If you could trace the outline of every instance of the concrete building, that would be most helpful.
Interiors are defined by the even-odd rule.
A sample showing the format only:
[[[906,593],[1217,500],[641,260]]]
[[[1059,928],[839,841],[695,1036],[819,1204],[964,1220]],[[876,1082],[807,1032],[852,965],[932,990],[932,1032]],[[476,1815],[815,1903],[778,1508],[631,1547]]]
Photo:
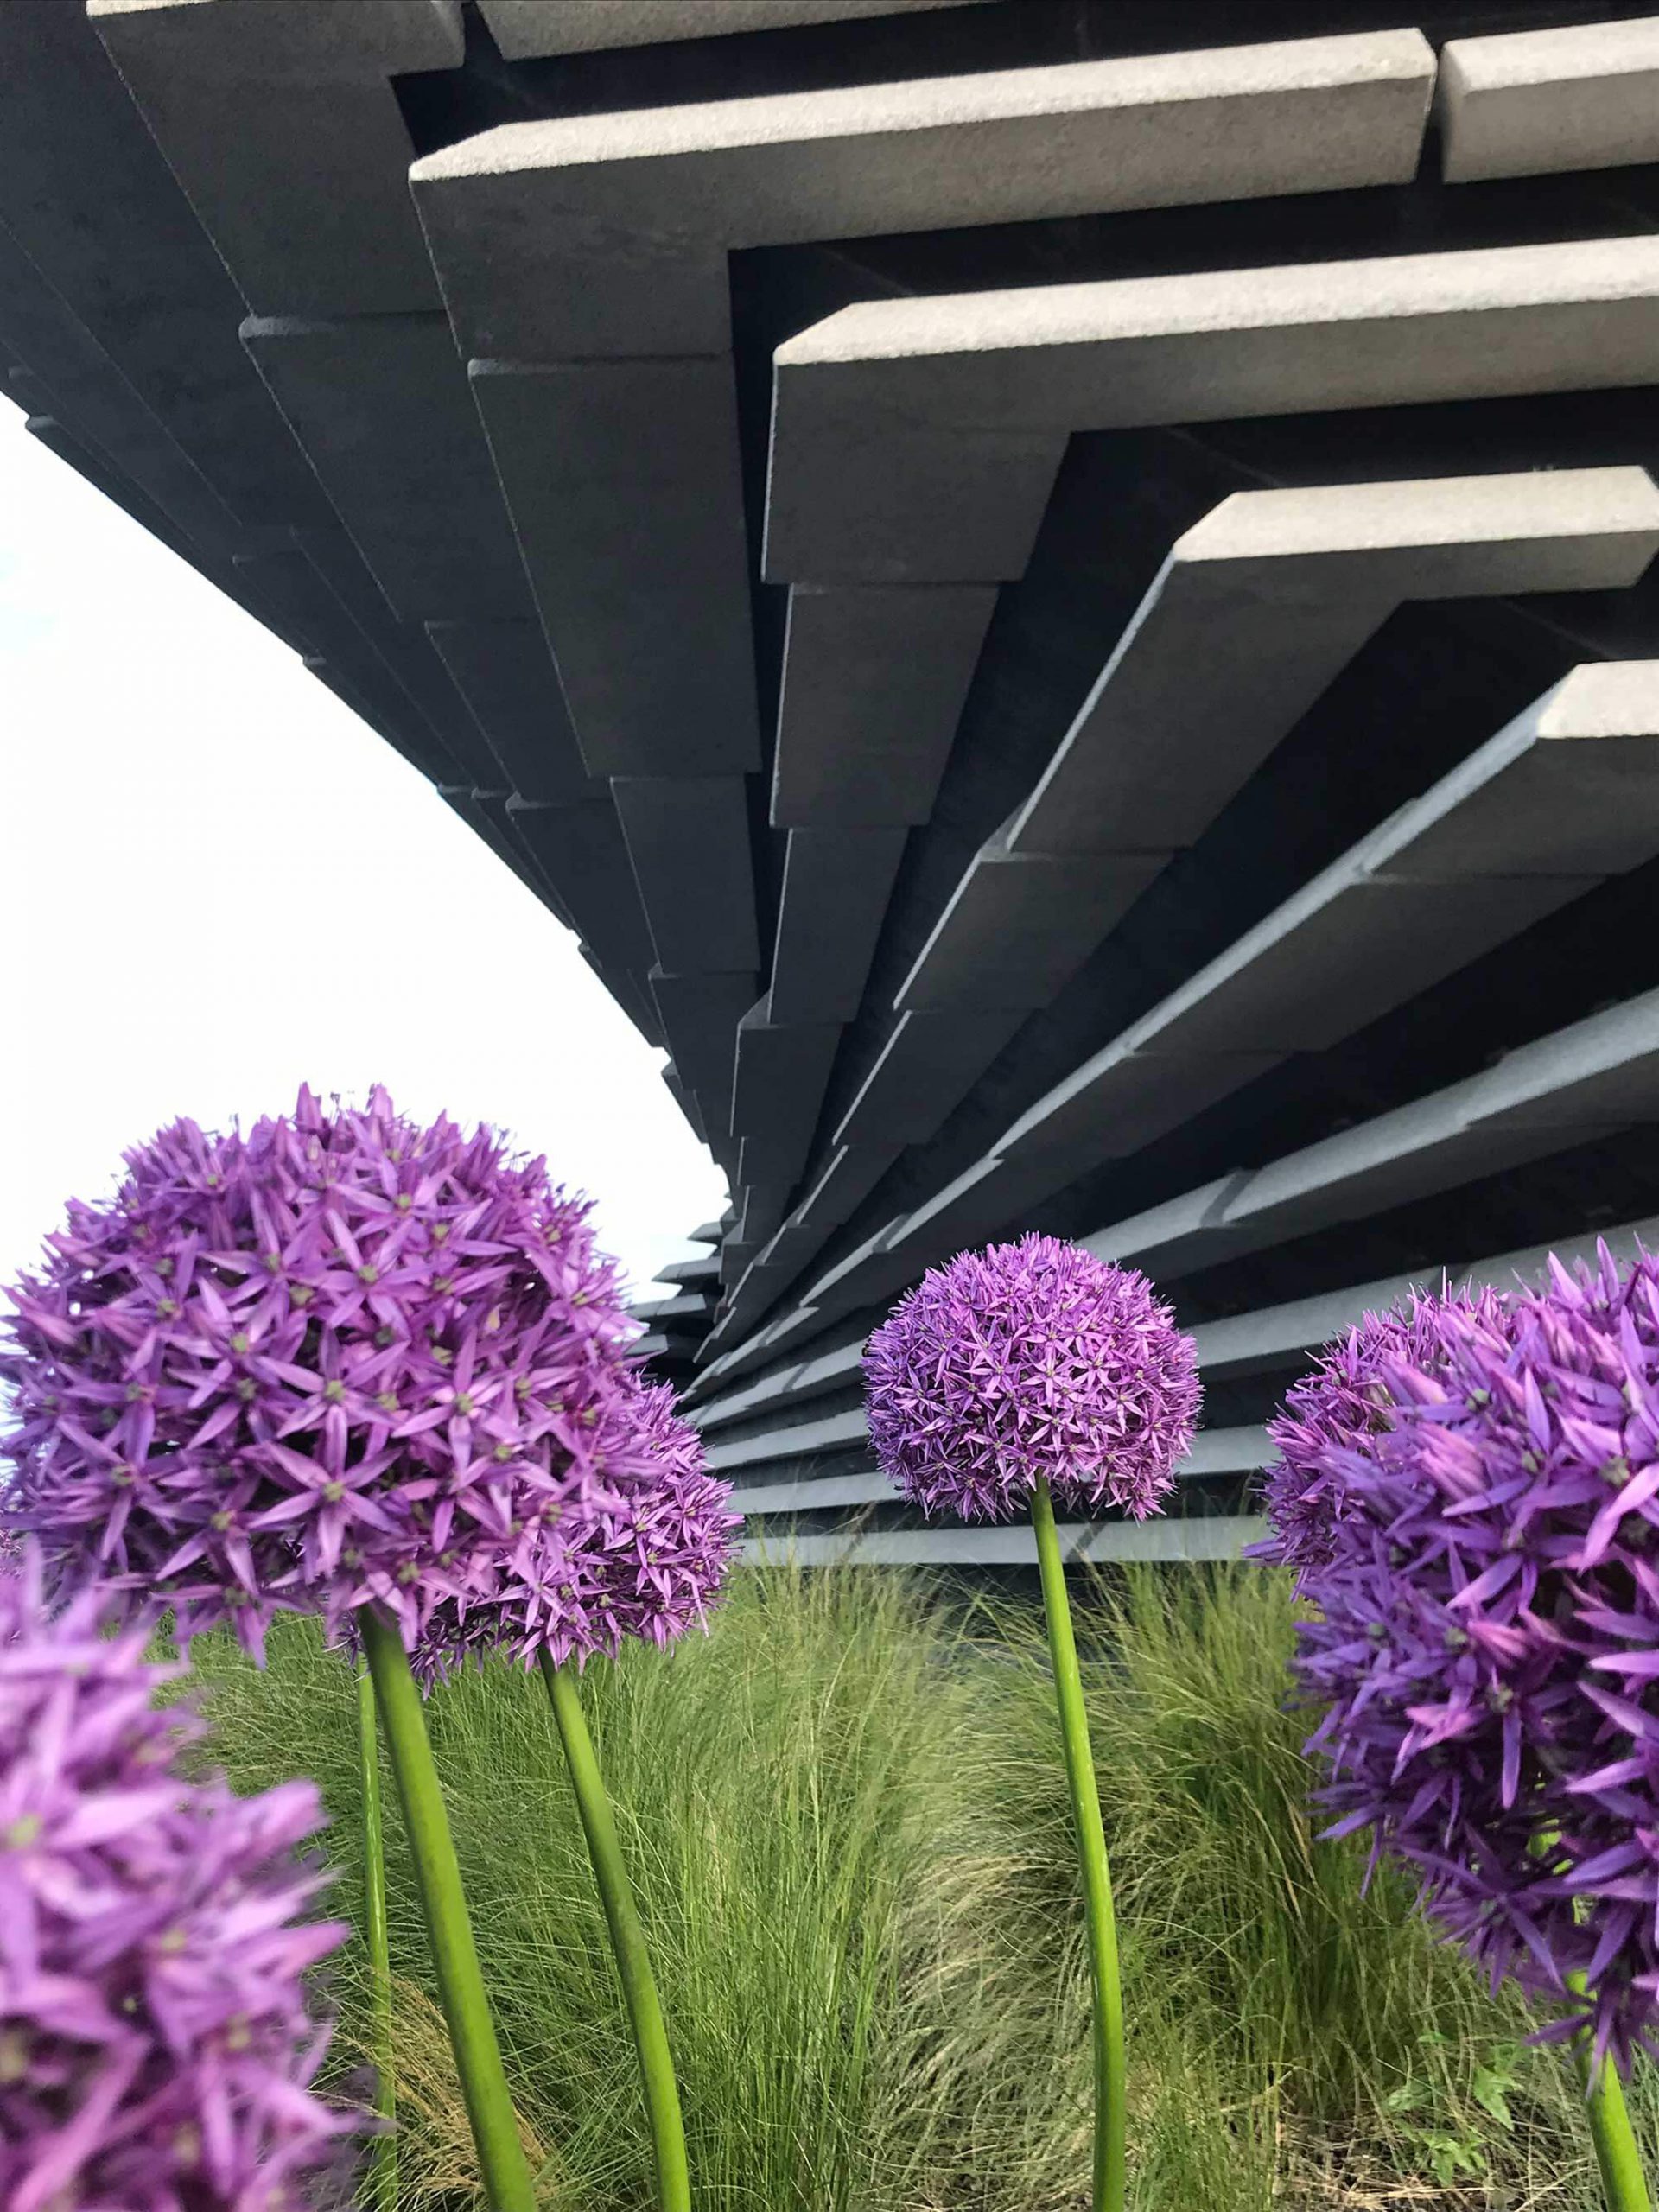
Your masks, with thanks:
[[[731,1207],[642,1313],[762,1541],[789,1527],[804,1555],[1019,1562],[1026,1532],[928,1529],[887,1498],[863,1435],[857,1355],[867,1330],[927,1265],[965,1245],[1039,1226],[1148,1269],[1199,1337],[1209,1414],[1169,1520],[1074,1530],[1088,1557],[1225,1555],[1246,1535],[1267,1412],[1312,1345],[1414,1280],[1524,1275],[1542,1256],[1659,1229],[1659,19],[1563,1],[1371,0],[10,0],[0,16],[0,357],[35,434],[304,656],[578,936],[730,1182]]]

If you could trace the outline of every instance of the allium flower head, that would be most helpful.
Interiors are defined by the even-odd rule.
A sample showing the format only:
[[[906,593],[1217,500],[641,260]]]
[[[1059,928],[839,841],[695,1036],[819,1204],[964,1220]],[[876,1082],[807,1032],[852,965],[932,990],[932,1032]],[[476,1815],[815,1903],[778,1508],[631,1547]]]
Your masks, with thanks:
[[[1604,1249],[1597,1269],[1553,1263],[1546,1292],[1442,1308],[1416,1357],[1379,1360],[1387,1424],[1362,1446],[1331,1445],[1320,1463],[1344,1488],[1328,1555],[1304,1566],[1300,1588],[1317,1611],[1300,1626],[1296,1671],[1307,1700],[1326,1708],[1309,1747],[1329,1762],[1333,1834],[1370,1827],[1376,1843],[1419,1870],[1427,1907],[1497,1981],[1507,1975],[1558,2012],[1545,2036],[1567,2035],[1586,2022],[1622,2068],[1659,2024],[1659,1262],[1646,1255],[1624,1273]]]
[[[1139,1272],[1111,1266],[1070,1243],[1034,1235],[963,1255],[930,1271],[871,1338],[863,1355],[870,1435],[880,1465],[902,1491],[928,1511],[949,1510],[968,1519],[1005,1521],[1026,1509],[1039,1477],[1046,1476],[1055,1498],[1090,1511],[1110,1504],[1139,1519],[1158,1509],[1191,1442],[1201,1401],[1194,1346]]]
[[[220,1781],[186,1781],[175,1770],[176,1753],[196,1729],[187,1715],[151,1707],[151,1689],[174,1670],[144,1663],[143,1625],[108,1639],[90,1592],[53,1621],[42,1608],[41,1561],[32,1554],[0,1583],[0,2203],[12,2212],[270,2212],[304,2202],[306,2180],[334,2158],[352,2121],[320,2104],[308,2088],[326,2049],[327,2030],[308,2013],[301,1979],[347,1931],[302,1917],[321,1878],[296,1863],[292,1850],[321,1824],[315,1789],[303,1782],[240,1800]]]
[[[596,1435],[593,1465],[601,1488],[581,1529],[564,1541],[556,1527],[542,1529],[516,1556],[493,1603],[470,1607],[460,1621],[435,1617],[430,1648],[420,1654],[428,1674],[442,1673],[461,1654],[499,1648],[529,1663],[544,1650],[558,1663],[601,1652],[614,1657],[626,1637],[664,1645],[704,1621],[729,1569],[740,1516],[730,1511],[731,1486],[707,1471],[702,1437],[674,1413],[675,1392],[666,1384],[647,1385],[632,1376],[611,1402]]]
[[[1299,1569],[1323,1565],[1332,1557],[1346,1487],[1340,1466],[1331,1461],[1333,1446],[1365,1450],[1370,1439],[1392,1425],[1390,1393],[1381,1375],[1385,1363],[1427,1366],[1437,1357],[1439,1322],[1446,1300],[1414,1291],[1407,1306],[1380,1314],[1367,1313],[1357,1325],[1323,1349],[1313,1370],[1288,1390],[1282,1412],[1268,1424],[1268,1433],[1281,1457],[1267,1471],[1263,1500],[1272,1534],[1249,1554]],[[1479,1295],[1489,1305],[1494,1294],[1487,1290]]]
[[[377,1089],[365,1110],[330,1109],[303,1090],[295,1113],[221,1137],[182,1122],[128,1155],[126,1180],[111,1200],[73,1204],[38,1276],[15,1289],[10,1383],[20,1423],[0,1446],[15,1462],[10,1519],[38,1535],[56,1580],[96,1580],[173,1604],[181,1636],[229,1618],[256,1655],[275,1611],[321,1611],[337,1631],[357,1605],[382,1603],[414,1643],[435,1608],[492,1592],[505,1546],[581,1525],[594,1489],[594,1436],[628,1378],[625,1353],[632,1335],[611,1265],[596,1255],[584,1205],[550,1188],[543,1162],[511,1160],[492,1132],[409,1122]]]

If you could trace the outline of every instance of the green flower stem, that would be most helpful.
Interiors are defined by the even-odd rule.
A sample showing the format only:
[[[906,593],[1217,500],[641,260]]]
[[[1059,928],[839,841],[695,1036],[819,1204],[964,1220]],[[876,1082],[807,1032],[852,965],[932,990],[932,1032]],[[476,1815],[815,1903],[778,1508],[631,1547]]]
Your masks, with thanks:
[[[577,1679],[569,1666],[559,1666],[543,1650],[540,1662],[569,1769],[634,2036],[655,2158],[660,2212],[689,2212],[690,2193],[684,2132],[665,2024],[635,1903],[626,1874],[613,1816],[582,1707]]]
[[[359,1738],[365,1897],[363,1936],[371,1968],[372,2047],[378,2084],[376,2108],[387,2130],[375,2139],[372,2154],[371,2201],[375,2212],[396,2212],[397,2152],[393,2129],[397,2106],[392,2005],[377,1714],[373,1681],[366,1669],[359,1675]]]
[[[493,2212],[535,2212],[534,2193],[486,1995],[452,1837],[425,1726],[421,1700],[397,1625],[370,1605],[357,1615],[403,1810],[440,1995],[475,2145],[485,2194]]]
[[[1083,1876],[1092,1985],[1096,2105],[1093,2201],[1095,2212],[1123,2212],[1126,2184],[1125,2103],[1127,2076],[1122,1999],[1109,1872],[1082,1684],[1052,1497],[1046,1478],[1039,1478],[1033,1495],[1033,1514],[1071,1800]]]
[[[1593,2081],[1590,2079],[1591,2043],[1587,2036],[1580,2042],[1580,2063],[1588,2086],[1588,2114],[1608,2212],[1652,2212],[1652,2202],[1643,2172],[1638,2149],[1616,2069],[1605,2061]],[[1569,1986],[1582,1993],[1583,1976],[1569,1975]]]

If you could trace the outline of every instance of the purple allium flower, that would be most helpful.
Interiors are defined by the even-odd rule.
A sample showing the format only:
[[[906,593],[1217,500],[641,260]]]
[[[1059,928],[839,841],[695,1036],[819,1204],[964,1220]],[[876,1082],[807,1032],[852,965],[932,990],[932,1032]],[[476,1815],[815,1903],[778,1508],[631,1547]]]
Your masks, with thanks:
[[[1041,1475],[1057,1498],[1089,1511],[1110,1504],[1139,1519],[1159,1509],[1190,1446],[1201,1402],[1195,1347],[1140,1273],[1111,1266],[1070,1243],[1031,1234],[1020,1241],[962,1255],[928,1273],[870,1338],[863,1357],[871,1440],[882,1470],[925,1511],[950,1510],[966,1519],[1008,1520],[1024,1509]]]
[[[1391,1426],[1390,1394],[1381,1376],[1385,1363],[1424,1367],[1437,1357],[1439,1321],[1446,1300],[1413,1292],[1408,1307],[1364,1315],[1357,1327],[1324,1348],[1313,1370],[1287,1392],[1283,1411],[1268,1424],[1268,1433],[1281,1457],[1267,1471],[1262,1498],[1272,1531],[1267,1541],[1249,1548],[1248,1554],[1301,1570],[1326,1564],[1332,1556],[1347,1484],[1340,1467],[1330,1460],[1333,1446],[1364,1451],[1370,1439]],[[1479,1300],[1489,1305],[1495,1294],[1483,1290]],[[1454,1303],[1469,1306],[1466,1295]]]
[[[1497,1982],[1506,1976],[1559,2010],[1546,2038],[1591,2026],[1597,2058],[1608,2050],[1623,2070],[1638,2043],[1653,2049],[1659,2012],[1659,1262],[1643,1255],[1624,1274],[1604,1249],[1598,1270],[1553,1263],[1546,1293],[1443,1307],[1417,1357],[1378,1362],[1387,1426],[1351,1446],[1328,1446],[1319,1464],[1344,1487],[1328,1556],[1304,1565],[1300,1589],[1317,1611],[1299,1626],[1296,1670],[1302,1692],[1326,1710],[1308,1746],[1330,1764],[1322,1795],[1339,1834],[1362,1829],[1418,1870],[1427,1908]]]
[[[461,1655],[501,1648],[529,1664],[544,1650],[558,1663],[601,1652],[613,1657],[630,1636],[663,1646],[705,1620],[734,1556],[733,1534],[741,1517],[730,1511],[731,1486],[707,1471],[702,1437],[674,1413],[675,1392],[666,1384],[647,1385],[632,1375],[607,1407],[595,1434],[592,1466],[596,1481],[594,1503],[580,1529],[567,1536],[557,1524],[543,1526],[516,1555],[492,1603],[468,1607],[461,1617],[435,1616],[429,1643],[419,1655],[428,1676],[442,1674]]]
[[[334,2159],[353,2121],[321,2106],[308,2089],[328,2037],[305,2005],[302,1974],[344,1939],[344,1927],[302,1918],[323,1878],[296,1862],[293,1849],[321,1824],[315,1789],[303,1782],[240,1800],[219,1779],[185,1780],[175,1760],[199,1726],[179,1708],[155,1709],[150,1691],[179,1669],[145,1663],[143,1624],[107,1638],[94,1593],[83,1593],[55,1620],[42,1608],[41,1560],[34,1553],[0,1581],[0,2204],[22,2212],[271,2212],[299,2203],[306,2181]]]
[[[67,1229],[50,1240],[43,1273],[16,1288],[10,1383],[21,1423],[0,1445],[15,1464],[10,1518],[39,1536],[56,1581],[97,1580],[173,1605],[181,1637],[229,1618],[255,1655],[276,1611],[320,1611],[337,1632],[356,1605],[380,1602],[415,1642],[435,1607],[493,1594],[505,1551],[581,1525],[595,1484],[594,1436],[627,1380],[628,1321],[611,1264],[596,1255],[585,1205],[550,1188],[543,1162],[511,1160],[493,1133],[406,1122],[378,1088],[365,1110],[328,1109],[305,1090],[294,1113],[223,1137],[182,1122],[127,1155],[127,1180],[110,1201],[71,1204]]]

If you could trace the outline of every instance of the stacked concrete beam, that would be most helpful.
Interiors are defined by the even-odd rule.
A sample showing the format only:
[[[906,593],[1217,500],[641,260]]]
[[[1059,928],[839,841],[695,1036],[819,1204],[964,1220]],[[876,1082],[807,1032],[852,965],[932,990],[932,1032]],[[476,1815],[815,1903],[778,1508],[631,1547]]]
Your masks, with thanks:
[[[856,1382],[861,1363],[861,1338],[809,1362],[783,1369],[693,1415],[710,1438],[709,1464],[732,1478],[751,1555],[791,1555],[805,1565],[842,1558],[883,1564],[1022,1564],[1030,1562],[1029,1530],[970,1531],[946,1525],[842,1535],[798,1516],[829,1512],[843,1515],[897,1503],[891,1485],[870,1461],[865,1415],[858,1406],[832,1415],[798,1417],[802,1404]],[[1523,1249],[1358,1284],[1199,1327],[1195,1332],[1201,1376],[1210,1384],[1250,1376],[1290,1374],[1322,1344],[1420,1289],[1512,1288],[1540,1284],[1553,1256],[1592,1262],[1603,1248],[1624,1262],[1659,1241],[1659,1216],[1605,1229],[1599,1239]],[[1231,1557],[1262,1530],[1249,1517],[1219,1514],[1194,1519],[1166,1518],[1143,1524],[1113,1522],[1071,1529],[1077,1557],[1092,1560]],[[1202,1429],[1177,1478],[1183,1484],[1259,1471],[1274,1457],[1264,1427]],[[837,1452],[847,1458],[843,1470],[824,1473],[823,1457]],[[741,1440],[722,1441],[723,1425],[746,1423]],[[982,1552],[973,1540],[981,1535],[997,1537],[998,1548]],[[776,1426],[757,1429],[752,1424],[769,1418]]]
[[[90,15],[248,306],[240,337],[389,607],[412,683],[439,708],[454,772],[437,780],[459,812],[578,930],[623,1002],[645,1001],[651,956],[605,791],[582,764],[407,187],[412,149],[392,86],[401,73],[457,68],[465,53],[459,0],[372,0],[330,11],[294,0],[91,0]]]
[[[1126,1158],[1298,1052],[1318,1050],[1345,1036],[1613,875],[1659,855],[1659,661],[1582,666],[1413,804],[1407,806],[1021,1116],[982,1160],[912,1213],[889,1224],[813,1285],[804,1303],[815,1317],[846,1312],[900,1287],[935,1258],[983,1236],[1102,1160]]]
[[[810,26],[950,6],[988,4],[988,0],[652,0],[644,8],[635,0],[480,0],[481,11],[504,57],[517,60]]]
[[[1433,57],[1418,35],[1387,33],[1141,61],[1085,64],[504,126],[416,164],[415,191],[589,766],[613,777],[668,989],[658,999],[671,1039],[683,1004],[713,1000],[723,1037],[731,1000],[762,965],[738,924],[750,894],[744,778],[761,768],[726,262],[732,248],[1396,181],[1414,168],[1432,86]],[[774,789],[772,821],[790,837],[771,1000],[756,1027],[804,1034],[753,1048],[825,1073],[887,904],[908,823],[927,817],[932,790],[924,766],[906,787],[859,771],[886,743],[907,686],[866,686],[859,662],[872,623],[917,671],[925,711],[906,734],[943,760],[993,593],[936,596],[917,637],[910,598],[791,609],[791,628],[834,658],[837,676],[804,709],[831,756],[818,786],[798,770]],[[800,1103],[788,1136],[732,1121],[733,1140],[750,1139],[750,1167],[734,1163],[766,1231],[743,1236],[744,1257],[772,1237],[804,1163],[814,1116]],[[693,852],[700,899],[713,901],[721,922],[689,947],[679,928]],[[955,696],[941,700],[928,651],[963,674]],[[739,1070],[732,1100],[699,1096],[710,1126],[749,1089]],[[691,978],[732,978],[728,988],[677,989]]]
[[[374,580],[337,523],[295,442],[243,353],[236,333],[245,306],[82,13],[51,0],[17,0],[0,23],[0,337],[12,361],[10,391],[36,417],[37,435],[222,589],[275,630],[434,781],[461,773],[448,725],[422,696],[422,681]]]
[[[1649,567],[1659,530],[1638,396],[1659,379],[1654,22],[1561,23],[1554,0],[1516,0],[1503,32],[1429,42],[1364,0],[1350,35],[1110,59],[1141,34],[1114,0],[1077,0],[1077,60],[1059,61],[1023,1],[779,1],[404,0],[17,0],[0,28],[0,365],[35,435],[290,643],[567,925],[639,1032],[671,1054],[663,1080],[731,1182],[731,1209],[639,1307],[640,1350],[690,1389],[760,1548],[778,1543],[864,1559],[1025,1562],[1020,1535],[898,1526],[869,1460],[858,1402],[861,1337],[931,1258],[1052,1217],[1172,1283],[1216,1380],[1278,1379],[1316,1340],[1408,1275],[1317,1292],[1343,1224],[1414,1264],[1434,1203],[1450,1253],[1497,1175],[1525,1225],[1585,1244],[1587,1179],[1659,1116],[1659,976],[1625,958],[1608,1003],[1496,1025],[1497,1058],[1403,1055],[1390,1087],[1356,1078],[1350,1127],[1316,1071],[1363,1059],[1363,1030],[1524,931],[1537,945],[1659,855],[1659,618]],[[1349,806],[1340,836],[1275,818],[1309,749],[1350,793],[1372,772],[1332,706],[1375,669],[1410,715],[1410,641],[1470,640],[1467,710],[1440,709],[1415,798]],[[1253,1400],[1199,1439],[1172,1524],[1071,1531],[1078,1555],[1224,1555],[1249,1530],[1245,1491],[1266,1450]],[[1111,450],[1135,487],[1109,620],[1091,627],[1065,563],[1083,540],[1075,489]],[[1202,880],[1243,821],[1267,840],[1274,888],[1255,900]],[[1179,886],[1196,886],[1208,936],[1147,949]],[[1294,1141],[1258,1102],[1300,1100]]]

